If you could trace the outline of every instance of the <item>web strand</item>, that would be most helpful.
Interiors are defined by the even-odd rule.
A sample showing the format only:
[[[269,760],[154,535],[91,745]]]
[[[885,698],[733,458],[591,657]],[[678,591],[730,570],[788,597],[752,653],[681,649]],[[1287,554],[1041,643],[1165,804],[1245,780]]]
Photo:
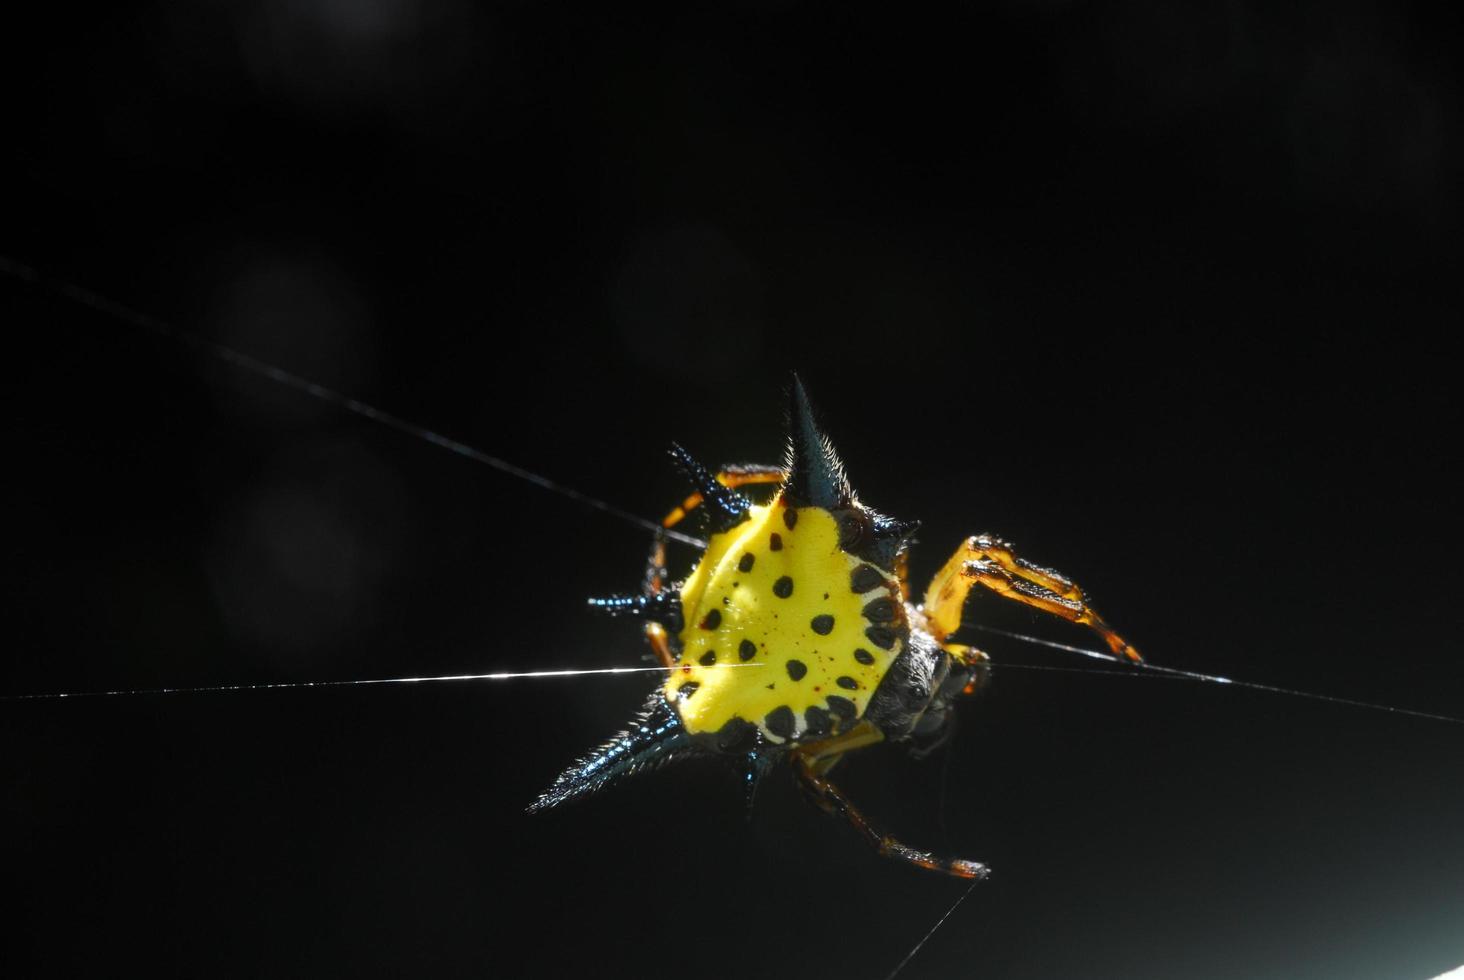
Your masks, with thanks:
[[[677,668],[655,667],[622,667],[579,669],[558,669],[531,671],[345,680],[310,681],[198,686],[194,687],[168,687],[26,694],[0,696],[0,701],[24,701],[147,695],[221,693],[269,690],[342,687],[441,682],[492,681],[559,678],[604,675],[651,673],[664,673]],[[762,667],[760,663],[715,665],[722,668]]]
[[[914,946],[891,972],[886,976],[885,980],[894,980],[905,968],[931,938],[971,894],[982,879],[974,879],[960,896],[921,939]]]
[[[151,332],[277,384],[441,448],[667,538],[699,548],[707,547],[702,539],[674,530],[475,448],[275,366],[230,347],[192,334],[156,317],[138,311],[85,288],[44,275],[30,267],[0,255],[0,272],[110,317]]]
[[[993,627],[967,624],[973,629],[1120,665],[1127,669],[1119,671],[1089,671],[1095,673],[1135,676],[1130,671],[1138,670],[1147,672],[1152,675],[1174,679],[1217,684],[1382,712],[1448,723],[1464,725],[1464,718],[1317,693],[1162,666],[1144,662],[1134,663],[1110,654]],[[1075,670],[1074,668],[1046,668]]]
[[[707,542],[645,518],[292,373],[230,347],[189,333],[159,318],[138,311],[84,287],[43,274],[29,266],[0,255],[0,272],[64,299],[168,339],[250,373],[527,482],[638,527],[697,548],[706,548]],[[1258,683],[1145,663],[1135,664],[1106,653],[996,628],[971,624],[974,629],[1119,665],[1126,670],[1086,672],[1158,677],[1224,685],[1398,715],[1464,725],[1464,718]],[[494,674],[238,685],[0,696],[5,701],[144,694],[191,693],[447,681],[492,680],[666,670],[657,667],[521,672]],[[999,664],[1004,669],[1043,669],[1076,672],[1080,669]]]

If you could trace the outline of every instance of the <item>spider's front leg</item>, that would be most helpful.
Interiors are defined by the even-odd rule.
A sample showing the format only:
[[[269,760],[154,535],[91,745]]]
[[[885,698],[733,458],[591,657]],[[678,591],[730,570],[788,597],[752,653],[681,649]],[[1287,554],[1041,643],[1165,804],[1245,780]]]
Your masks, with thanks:
[[[751,485],[764,485],[782,482],[786,474],[781,467],[763,464],[728,465],[714,474],[715,481],[725,487],[733,489]],[[651,546],[644,575],[643,594],[652,595],[666,587],[666,556],[665,537],[658,535]],[[703,505],[706,497],[700,489],[685,497],[682,503],[666,514],[661,523],[667,529],[674,527]]]
[[[724,487],[735,489],[742,486],[780,483],[786,475],[782,467],[760,464],[744,464],[725,467],[716,473],[714,479]],[[658,534],[649,551],[643,580],[642,595],[648,598],[660,594],[668,585],[666,571],[666,538]],[[672,653],[667,629],[661,622],[648,622],[645,627],[646,638],[657,660],[668,669],[675,666],[675,658]],[[674,527],[705,502],[704,492],[698,490],[689,495],[663,518],[662,525],[665,529]]]
[[[922,608],[933,633],[939,641],[954,633],[960,625],[963,608],[972,586],[980,585],[1004,597],[1092,629],[1100,635],[1114,654],[1134,663],[1143,661],[1137,650],[1109,627],[1087,602],[1082,589],[1061,573],[1035,565],[1015,555],[1010,544],[992,536],[983,534],[968,538],[930,583]]]
[[[828,778],[827,773],[844,752],[879,740],[882,736],[866,722],[847,733],[822,742],[804,744],[793,751],[791,759],[795,773],[802,787],[816,805],[831,815],[841,817],[882,856],[904,861],[919,867],[966,879],[986,878],[990,871],[984,864],[960,858],[943,858],[912,848],[875,827],[843,792]]]
[[[727,488],[734,489],[747,486],[781,483],[787,475],[783,467],[766,464],[731,464],[725,466],[715,474],[716,482]],[[687,496],[680,505],[672,509],[662,521],[662,526],[668,528],[674,527],[705,502],[705,494],[699,490]]]

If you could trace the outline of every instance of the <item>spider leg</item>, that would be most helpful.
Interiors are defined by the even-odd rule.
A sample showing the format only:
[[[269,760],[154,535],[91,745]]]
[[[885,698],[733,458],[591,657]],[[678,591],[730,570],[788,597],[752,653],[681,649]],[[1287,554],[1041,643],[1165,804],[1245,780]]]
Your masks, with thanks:
[[[780,467],[758,464],[725,467],[716,474],[717,481],[731,488],[747,485],[766,484],[781,482],[785,474]],[[650,548],[645,569],[642,592],[647,596],[659,593],[667,586],[666,563],[666,541],[663,535],[657,535]],[[659,623],[652,622],[645,625],[645,637],[659,663],[668,669],[675,666],[676,661],[670,647],[669,635],[665,627]],[[662,522],[662,527],[669,528],[679,523],[702,504],[703,495],[696,491],[668,513]]]
[[[642,595],[649,597],[661,593],[665,587],[666,540],[664,535],[658,532],[653,540],[648,556],[643,580]],[[644,629],[645,637],[657,661],[668,670],[675,666],[676,660],[671,650],[668,630],[660,622],[646,622]]]
[[[963,664],[971,669],[971,675],[961,693],[968,696],[974,694],[983,689],[989,684],[990,672],[990,658],[984,651],[972,646],[947,642],[942,642],[940,647],[955,660]]]
[[[792,764],[800,785],[815,804],[830,815],[844,818],[880,855],[907,862],[922,868],[964,878],[985,878],[990,870],[979,862],[956,858],[943,858],[912,848],[874,826],[861,811],[828,777],[827,773],[846,752],[880,740],[883,736],[874,726],[864,722],[847,732],[823,741],[800,745],[792,752]]]
[[[726,466],[715,474],[716,480],[726,486],[735,489],[742,486],[782,482],[786,472],[779,467],[761,464],[743,464],[733,466]],[[643,590],[647,595],[660,591],[666,585],[666,544],[664,536],[658,535],[651,545],[644,577]],[[682,503],[666,514],[661,523],[664,528],[674,527],[702,504],[703,496],[700,492],[694,492],[684,499]]]
[[[780,483],[786,478],[786,472],[782,467],[763,464],[738,464],[725,466],[715,474],[716,480],[725,486],[734,489],[744,486]],[[693,492],[667,514],[662,523],[663,527],[672,528],[703,504],[703,495],[699,492]]]
[[[1009,543],[989,535],[979,535],[967,539],[931,582],[926,594],[923,609],[932,632],[938,640],[943,640],[959,627],[963,608],[972,586],[980,585],[1006,598],[1091,628],[1101,636],[1113,653],[1135,663],[1142,660],[1137,650],[1109,627],[1088,604],[1082,589],[1061,573],[1031,563],[1017,556]]]

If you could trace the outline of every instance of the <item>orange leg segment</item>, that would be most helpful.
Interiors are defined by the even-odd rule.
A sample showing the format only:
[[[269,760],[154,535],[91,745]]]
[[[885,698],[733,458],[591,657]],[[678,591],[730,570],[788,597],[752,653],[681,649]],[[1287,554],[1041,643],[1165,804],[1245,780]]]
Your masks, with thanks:
[[[990,869],[978,862],[956,858],[942,858],[910,847],[877,829],[836,785],[828,779],[826,772],[838,758],[843,749],[828,745],[824,754],[819,754],[818,745],[803,747],[792,755],[792,763],[800,784],[816,805],[831,815],[841,817],[882,856],[904,861],[922,868],[966,879],[986,878]]]
[[[737,488],[750,485],[763,485],[782,482],[787,473],[780,467],[760,464],[745,464],[725,467],[715,474],[718,482],[730,488]],[[681,505],[672,509],[662,521],[663,527],[670,528],[675,526],[702,504],[702,493],[696,492],[685,498]]]
[[[1081,588],[1061,573],[1031,563],[1017,556],[1008,543],[987,534],[968,538],[930,583],[925,597],[924,611],[933,633],[939,641],[954,633],[960,624],[964,605],[972,586],[980,585],[1004,597],[1092,629],[1100,635],[1113,653],[1137,664],[1142,660],[1137,650],[1110,628],[1088,603]]]

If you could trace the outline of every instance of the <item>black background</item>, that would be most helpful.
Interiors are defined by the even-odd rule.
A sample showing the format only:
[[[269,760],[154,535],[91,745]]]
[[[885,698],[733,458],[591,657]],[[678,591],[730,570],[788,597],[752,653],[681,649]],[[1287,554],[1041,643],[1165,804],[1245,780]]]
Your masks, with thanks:
[[[683,492],[664,461],[672,437],[712,461],[779,458],[783,389],[801,371],[867,502],[924,523],[913,573],[923,583],[965,533],[993,529],[1076,578],[1154,663],[1464,717],[1459,655],[1457,278],[1459,82],[1450,58],[1458,26],[1399,4],[1008,2],[943,14],[770,2],[681,11],[587,13],[554,5],[270,0],[72,12],[7,32],[3,253],[651,517]],[[731,772],[687,764],[532,819],[521,810],[566,763],[624,722],[654,681],[638,676],[0,703],[6,955],[15,974],[113,973],[128,964],[181,975],[884,977],[966,886],[882,861],[775,775],[748,819]],[[588,615],[583,597],[635,588],[646,542],[643,531],[257,379],[29,285],[4,281],[5,694],[638,664],[636,629]],[[1000,666],[947,751],[920,765],[888,746],[846,760],[839,779],[874,817],[913,844],[986,861],[995,868],[906,970],[913,977],[1427,977],[1464,963],[1464,727],[1224,687],[1000,667],[1088,662],[975,632]],[[1081,634],[981,601],[967,617],[1087,644]]]

